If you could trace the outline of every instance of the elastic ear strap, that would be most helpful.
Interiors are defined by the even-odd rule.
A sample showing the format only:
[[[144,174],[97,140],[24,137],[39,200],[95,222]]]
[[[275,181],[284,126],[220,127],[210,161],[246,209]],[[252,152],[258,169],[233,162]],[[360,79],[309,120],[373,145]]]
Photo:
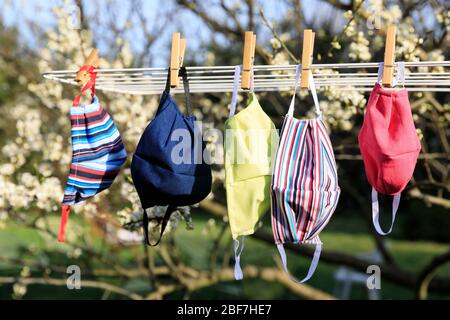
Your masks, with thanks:
[[[377,81],[379,84],[382,78],[383,72],[384,62],[380,62],[378,68],[377,79]]]
[[[296,95],[297,90],[301,72],[302,65],[300,64],[299,63],[296,67],[295,80],[293,96],[292,97],[288,112],[287,114],[291,116],[293,116],[294,112],[294,108]]]
[[[405,83],[405,62],[398,62],[396,63],[397,69],[397,74],[395,78],[393,80],[393,86],[400,84],[404,87]],[[380,82],[382,78],[384,67],[384,62],[380,62],[379,65],[378,70],[377,81]]]
[[[250,84],[250,92],[254,93],[254,70],[253,65],[251,69]]]
[[[397,73],[396,80],[397,84],[401,84],[404,88],[405,82],[405,62],[397,62]]]
[[[320,106],[317,95],[315,84],[311,71],[309,75],[310,88],[314,103],[315,107],[315,112],[318,117],[319,117],[323,114],[322,113],[320,109]]]
[[[70,214],[71,207],[67,205],[63,205],[62,207],[61,214],[61,219],[59,232],[58,237],[58,241],[61,242],[65,242],[66,225]]]
[[[231,97],[230,109],[229,118],[233,117],[235,113],[236,107],[237,97],[239,81],[240,76],[241,72],[241,65],[236,65],[235,68],[233,84],[232,99]]]
[[[150,246],[148,230],[149,222],[148,216],[145,209],[143,209],[143,226],[144,240],[145,244],[149,245]]]
[[[185,102],[188,113],[190,116],[192,113],[192,108],[190,100],[190,92],[188,78],[186,67],[181,67],[179,72],[182,77],[183,83],[184,92],[185,96]]]
[[[161,223],[161,229],[160,233],[159,238],[156,243],[152,244],[150,243],[149,239],[148,230],[149,220],[146,212],[144,208],[144,211],[143,222],[144,240],[147,245],[153,246],[157,246],[160,242],[161,240],[168,223],[171,215],[177,208],[177,206],[171,205],[170,204],[167,208]]]
[[[242,239],[242,245],[240,251],[239,250],[239,240],[237,239],[234,240],[235,263],[234,272],[235,280],[242,280],[243,278],[243,273],[240,264],[240,257],[243,251],[244,247],[245,236],[243,236]]]
[[[165,87],[165,91],[170,92],[170,80],[171,70],[169,66],[167,73],[167,75]]]
[[[286,272],[293,281],[301,284],[309,280],[314,274],[318,265],[322,248],[322,244],[320,243],[318,244],[316,244],[316,245],[312,261],[310,267],[306,276],[301,280],[299,280],[292,276],[289,272],[287,266],[287,260],[286,255],[283,244],[277,244],[277,248],[280,254],[285,272]]]
[[[392,218],[391,225],[388,231],[384,232],[380,225],[379,218],[380,213],[379,212],[379,208],[378,195],[377,191],[373,188],[372,189],[371,197],[372,199],[372,218],[374,226],[377,232],[381,235],[387,235],[391,233],[392,232],[396,217],[397,211],[399,206],[401,195],[399,194],[394,196],[392,207]]]

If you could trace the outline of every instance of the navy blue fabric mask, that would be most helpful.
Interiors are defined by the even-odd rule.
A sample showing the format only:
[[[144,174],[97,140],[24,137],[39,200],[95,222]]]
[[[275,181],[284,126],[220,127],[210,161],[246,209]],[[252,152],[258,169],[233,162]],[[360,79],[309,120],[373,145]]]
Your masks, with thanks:
[[[192,114],[189,96],[189,87],[186,70],[183,66],[180,71],[183,81],[186,105],[189,114],[185,115],[181,112],[170,94],[170,68],[168,74],[166,88],[162,95],[156,115],[145,130],[138,144],[132,159],[131,170],[132,178],[143,208],[143,226],[145,241],[150,245],[148,233],[149,219],[145,210],[154,206],[168,206],[164,218],[154,218],[161,221],[161,232],[160,237],[154,245],[155,247],[160,241],[171,214],[180,206],[193,205],[204,199],[211,191],[212,178],[210,164],[204,162],[205,146],[200,133],[195,127],[196,118]],[[182,138],[184,148],[180,148]]]

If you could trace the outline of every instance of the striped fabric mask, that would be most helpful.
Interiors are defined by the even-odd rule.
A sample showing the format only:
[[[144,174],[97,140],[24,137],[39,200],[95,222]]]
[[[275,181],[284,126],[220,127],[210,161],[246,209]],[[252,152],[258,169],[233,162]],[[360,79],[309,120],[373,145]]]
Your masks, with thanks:
[[[319,234],[329,221],[336,207],[340,193],[334,156],[330,139],[322,119],[313,78],[310,76],[310,84],[317,117],[315,119],[299,120],[293,117],[296,92],[302,65],[298,65],[296,70],[294,95],[291,101],[288,113],[285,118],[275,161],[272,182],[272,225],[275,241],[281,257],[285,271],[289,274],[287,267],[287,260],[283,244],[287,242],[303,244],[312,244],[316,246],[312,263],[305,278],[300,281],[291,276],[294,281],[301,283],[310,279],[314,273],[320,258],[322,243],[319,238]]]
[[[71,205],[81,202],[93,196],[106,189],[112,184],[120,169],[126,160],[127,155],[119,132],[110,116],[101,106],[98,99],[95,95],[95,72],[93,67],[85,66],[91,75],[91,79],[84,87],[81,94],[76,97],[70,110],[71,130],[72,152],[72,161],[62,203],[61,223],[59,232],[58,241],[65,242],[65,228],[70,212]],[[92,103],[88,105],[79,105],[81,95],[91,87],[92,95]]]

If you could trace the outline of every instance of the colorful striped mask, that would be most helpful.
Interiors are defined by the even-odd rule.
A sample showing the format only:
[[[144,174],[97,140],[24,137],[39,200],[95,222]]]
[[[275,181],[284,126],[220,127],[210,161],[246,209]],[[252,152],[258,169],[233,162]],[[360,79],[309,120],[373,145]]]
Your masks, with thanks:
[[[75,98],[70,111],[72,150],[72,160],[69,174],[64,194],[59,235],[58,241],[65,242],[65,228],[70,212],[71,206],[94,196],[107,188],[112,184],[127,156],[120,134],[109,114],[103,109],[95,95],[95,69],[91,66],[84,66],[81,70],[87,70],[91,75],[91,80],[82,88],[82,93]],[[90,88],[92,92],[92,103],[87,105],[79,105],[81,95]]]
[[[225,180],[228,214],[232,236],[234,240],[235,258],[235,280],[243,279],[242,271],[240,267],[240,255],[243,249],[245,236],[253,234],[257,224],[270,207],[270,187],[274,157],[279,141],[278,133],[274,124],[260,106],[254,92],[250,93],[247,107],[235,115],[236,99],[241,67],[236,65],[233,90],[229,119],[225,123],[225,144],[224,148],[225,158]],[[242,240],[242,245],[238,254],[240,236]]]
[[[319,237],[319,233],[328,223],[336,207],[340,193],[335,160],[330,140],[325,125],[322,120],[313,78],[310,77],[311,92],[313,97],[317,119],[299,120],[293,117],[296,90],[300,77],[301,65],[298,65],[296,71],[294,95],[284,122],[275,161],[272,182],[272,225],[274,236],[285,270],[289,274],[287,267],[287,260],[283,245],[287,242],[303,244],[312,244],[316,245],[313,259],[306,277],[300,281],[292,277],[294,281],[302,283],[310,279],[314,273],[320,257],[322,243]]]

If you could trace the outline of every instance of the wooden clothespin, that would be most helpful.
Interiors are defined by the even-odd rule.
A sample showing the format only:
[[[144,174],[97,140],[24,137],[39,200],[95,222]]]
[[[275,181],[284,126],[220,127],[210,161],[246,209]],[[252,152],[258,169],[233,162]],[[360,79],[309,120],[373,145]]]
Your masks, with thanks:
[[[179,81],[179,70],[183,63],[186,45],[186,39],[181,39],[179,32],[174,32],[172,35],[171,56],[170,67],[171,74],[170,77],[170,87],[174,88],[178,87]]]
[[[91,65],[97,68],[99,63],[98,53],[98,49],[97,48],[93,48],[90,53],[86,59],[84,63],[84,65]],[[77,72],[75,79],[75,80],[81,88],[82,87],[89,81],[90,76],[88,72],[84,70]]]
[[[396,26],[392,25],[388,27],[387,31],[385,47],[384,62],[383,71],[382,84],[385,86],[391,86],[393,80],[394,62],[396,34]]]
[[[309,89],[309,79],[311,70],[310,67],[312,63],[315,33],[310,29],[305,29],[303,39],[302,59],[301,61],[302,65],[301,78],[301,82],[300,87],[304,89]]]
[[[256,35],[251,31],[246,31],[245,33],[244,46],[243,61],[241,81],[241,88],[247,90],[251,88],[251,78],[253,71],[254,58],[255,54],[256,40]]]

